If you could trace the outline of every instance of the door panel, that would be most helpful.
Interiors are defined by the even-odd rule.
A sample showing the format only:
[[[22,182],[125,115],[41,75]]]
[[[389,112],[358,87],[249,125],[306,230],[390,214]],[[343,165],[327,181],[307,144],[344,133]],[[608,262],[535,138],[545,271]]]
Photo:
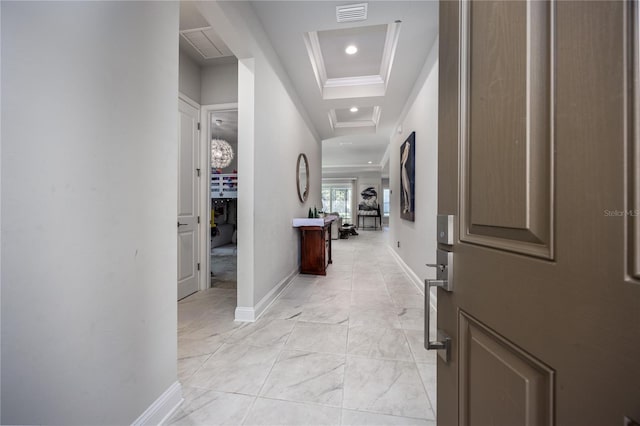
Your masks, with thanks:
[[[470,81],[467,90],[470,129],[465,146],[469,158],[467,169],[470,201],[471,221],[473,225],[515,228],[527,228],[526,174],[527,148],[526,122],[527,108],[526,84],[527,54],[526,34],[527,30],[526,4],[522,2],[503,2],[499,3],[477,2],[463,4],[467,23],[462,23],[472,47],[463,45],[461,54],[465,57],[462,78]],[[488,161],[494,164],[494,168],[472,167],[473,163]],[[498,190],[492,195],[493,203],[484,203],[490,192]],[[506,118],[508,125],[498,125]],[[473,136],[473,143],[468,142],[469,134]]]
[[[178,232],[178,282],[183,283],[197,278],[196,273],[197,267],[194,263],[194,258],[193,254],[196,249],[195,238],[196,236],[194,230],[188,230],[184,231],[180,230]]]
[[[475,425],[538,425],[551,424],[553,420],[553,409],[554,373],[551,369],[483,326],[461,311],[459,316],[460,330],[460,416],[462,424]],[[492,383],[492,392],[486,392],[486,383]]]
[[[197,170],[199,162],[199,139],[198,120],[199,112],[196,108],[179,99],[179,139],[178,192],[178,300],[198,291],[198,272],[197,265],[199,257],[198,248],[199,227],[198,222],[198,180]]]
[[[547,1],[527,3],[523,1],[493,2],[481,1],[461,4],[460,15],[461,38],[460,42],[461,72],[460,114],[461,134],[461,210],[462,240],[497,248],[548,258],[553,257],[553,163],[553,134],[551,124],[553,99],[552,84],[552,9]]]
[[[451,362],[438,359],[438,425],[526,424],[593,425],[622,424],[624,415],[640,420],[640,284],[634,278],[639,270],[637,218],[633,214],[638,204],[638,85],[637,4],[633,2],[452,2],[440,2],[439,145],[439,213],[458,216],[453,258],[454,292],[438,291],[438,327],[452,338]]]

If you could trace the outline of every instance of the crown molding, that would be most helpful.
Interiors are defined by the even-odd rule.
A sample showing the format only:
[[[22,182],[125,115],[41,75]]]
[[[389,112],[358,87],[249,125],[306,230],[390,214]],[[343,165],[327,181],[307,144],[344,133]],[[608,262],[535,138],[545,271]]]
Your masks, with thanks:
[[[390,142],[387,146],[382,158],[380,162],[380,166],[382,170],[386,165],[390,158],[390,150],[391,144]]]
[[[322,173],[333,173],[331,172],[340,173],[344,173],[345,170],[361,171],[365,171],[380,172],[381,168],[379,164],[352,164],[348,165],[322,165]]]
[[[371,75],[369,76],[361,76],[349,77],[333,78],[325,80],[324,88],[333,88],[353,86],[364,86],[369,85],[384,84],[383,78],[379,75]]]
[[[385,90],[386,90],[394,59],[399,38],[400,26],[400,22],[393,22],[395,23],[388,24],[387,31],[380,72],[380,76],[384,82]]]
[[[326,70],[317,32],[315,31],[304,34],[304,40],[316,80],[321,94],[323,93],[324,85],[327,80]]]

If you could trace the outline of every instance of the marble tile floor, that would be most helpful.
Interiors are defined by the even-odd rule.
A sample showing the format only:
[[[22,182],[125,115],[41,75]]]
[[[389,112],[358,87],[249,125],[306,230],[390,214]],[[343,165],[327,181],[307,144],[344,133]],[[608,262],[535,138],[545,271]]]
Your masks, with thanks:
[[[216,288],[236,289],[237,281],[236,283],[237,271],[237,254],[223,252],[219,254],[210,254],[211,287]]]
[[[387,250],[387,231],[362,231],[359,236],[333,241],[333,264],[329,266],[326,277],[298,275],[283,293],[256,323],[240,323],[233,320],[237,290],[230,288],[212,288],[189,297],[178,303],[178,376],[183,386],[184,402],[168,423],[182,425],[435,425],[436,385],[436,354],[422,349],[423,296]]]

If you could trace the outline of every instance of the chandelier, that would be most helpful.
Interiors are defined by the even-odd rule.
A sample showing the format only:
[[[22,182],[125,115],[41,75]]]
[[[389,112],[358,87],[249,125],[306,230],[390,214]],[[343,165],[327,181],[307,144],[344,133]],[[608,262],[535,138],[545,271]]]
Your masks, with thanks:
[[[211,142],[211,168],[224,168],[229,166],[234,157],[233,150],[231,146],[227,141],[220,139],[213,139]]]
[[[214,138],[211,142],[211,167],[216,169],[223,168],[229,166],[234,157],[234,154],[231,145],[227,141],[218,138]],[[214,121],[217,127],[222,125],[222,120],[218,119]]]

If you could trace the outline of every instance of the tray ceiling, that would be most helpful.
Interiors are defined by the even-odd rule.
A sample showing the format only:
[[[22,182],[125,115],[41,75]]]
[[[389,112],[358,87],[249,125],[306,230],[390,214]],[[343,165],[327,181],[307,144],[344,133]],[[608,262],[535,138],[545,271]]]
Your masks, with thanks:
[[[437,36],[438,3],[429,1],[378,1],[355,4],[327,1],[253,1],[251,5],[323,142],[323,166],[349,167],[358,164],[370,167],[383,161],[390,139],[395,131],[404,106],[407,102]],[[358,11],[357,19],[338,23],[339,7],[352,7]],[[355,46],[358,51],[350,56],[345,51],[348,46]],[[352,106],[359,108],[357,115],[350,112]]]

